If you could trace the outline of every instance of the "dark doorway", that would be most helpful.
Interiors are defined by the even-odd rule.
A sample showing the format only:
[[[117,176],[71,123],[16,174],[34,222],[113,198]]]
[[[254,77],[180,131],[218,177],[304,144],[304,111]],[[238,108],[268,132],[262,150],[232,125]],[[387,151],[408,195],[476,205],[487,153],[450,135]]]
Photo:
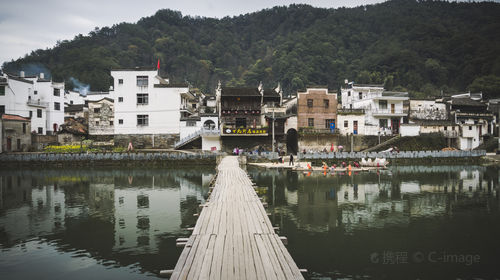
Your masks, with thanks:
[[[246,128],[246,118],[236,118],[236,127],[239,127],[237,128],[241,127]]]
[[[7,139],[7,151],[11,151],[12,149],[12,140],[9,136]]]
[[[391,124],[392,134],[399,134],[400,121],[401,120],[397,118],[393,118],[392,120],[391,118]]]
[[[208,120],[204,122],[203,127],[204,129],[208,129],[211,130],[215,129],[216,126],[214,121],[210,120]]]
[[[292,128],[287,131],[286,139],[287,151],[288,153],[297,154],[298,150],[298,135],[297,130],[296,130]]]

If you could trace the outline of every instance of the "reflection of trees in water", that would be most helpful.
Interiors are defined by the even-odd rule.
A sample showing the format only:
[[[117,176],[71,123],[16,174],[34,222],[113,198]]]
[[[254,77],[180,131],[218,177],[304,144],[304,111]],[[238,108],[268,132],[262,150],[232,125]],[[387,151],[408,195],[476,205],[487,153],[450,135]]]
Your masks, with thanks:
[[[472,207],[480,208],[489,207],[498,209],[498,167],[452,166],[403,166],[377,172],[362,172],[351,176],[336,174],[334,176],[317,172],[308,177],[301,172],[286,170],[249,168],[249,172],[259,186],[271,187],[274,181],[274,193],[268,188],[268,194],[274,194],[276,202],[271,210],[274,214],[274,221],[282,223],[283,215],[298,227],[310,231],[322,231],[335,228],[332,221],[338,220],[337,225],[344,230],[352,231],[357,228],[377,227],[382,228],[388,225],[408,225],[410,218],[425,218],[446,215],[452,215],[461,208]],[[335,203],[331,202],[334,197]]]
[[[202,192],[202,175],[215,174],[213,168],[197,167],[196,168],[168,169],[98,169],[63,169],[0,170],[0,179],[3,187],[0,199],[0,224],[7,226],[0,231],[0,242],[4,248],[12,246],[32,236],[39,236],[53,245],[57,250],[71,252],[82,250],[91,254],[94,259],[112,260],[109,265],[119,264],[128,265],[140,262],[144,270],[152,271],[175,265],[178,256],[175,247],[175,239],[185,233],[180,229],[170,232],[152,232],[154,223],[149,214],[134,216],[136,223],[130,224],[123,219],[115,219],[115,203],[120,204],[120,198],[113,196],[117,188],[131,193],[144,188],[145,192],[136,196],[135,205],[138,209],[150,209],[150,198],[147,194],[154,189],[174,189],[184,197],[177,198],[179,213],[167,213],[167,215],[180,215],[182,227],[196,223],[192,215],[196,212]],[[124,230],[129,227],[138,231],[136,241],[137,247],[150,247],[154,250],[140,251],[129,248],[125,250],[117,250],[114,245],[120,243],[115,232],[118,228]],[[22,224],[26,223],[30,225],[19,230],[11,228],[17,223],[9,222],[23,216]],[[19,216],[5,216],[7,213],[15,213]],[[31,201],[32,194],[36,192],[35,201]],[[122,215],[135,215],[135,213],[122,213]],[[159,214],[162,209],[152,210]],[[6,209],[17,209],[5,213]],[[37,225],[44,225],[40,230]]]
[[[196,222],[196,218],[192,216],[194,215],[192,214],[198,213],[198,206],[200,202],[197,197],[188,195],[185,199],[181,201],[180,205],[181,213],[181,228],[193,227]]]

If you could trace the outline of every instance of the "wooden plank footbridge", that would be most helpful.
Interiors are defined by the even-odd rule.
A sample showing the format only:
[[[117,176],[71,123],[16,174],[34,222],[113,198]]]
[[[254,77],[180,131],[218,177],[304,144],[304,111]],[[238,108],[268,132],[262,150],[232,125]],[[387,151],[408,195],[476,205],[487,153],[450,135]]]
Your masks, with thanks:
[[[275,229],[271,223],[260,199],[254,189],[254,185],[246,172],[239,167],[238,156],[228,156],[223,158],[217,168],[218,172],[208,200],[202,207],[201,213],[190,237],[177,239],[178,244],[184,248],[173,271],[165,271],[164,274],[171,274],[171,279],[305,279],[302,275],[303,271],[299,269],[284,245],[286,238],[281,237],[275,233]]]

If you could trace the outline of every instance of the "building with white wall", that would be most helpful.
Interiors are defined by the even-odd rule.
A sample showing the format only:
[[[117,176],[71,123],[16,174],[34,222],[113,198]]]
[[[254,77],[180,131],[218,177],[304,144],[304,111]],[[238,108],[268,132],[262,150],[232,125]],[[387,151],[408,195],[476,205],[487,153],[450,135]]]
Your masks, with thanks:
[[[65,107],[71,105],[78,105],[85,104],[85,96],[82,95],[78,92],[69,90],[65,91],[64,98]]]
[[[52,128],[49,130],[48,112],[53,108],[54,104],[49,104],[49,98],[47,98],[48,91],[46,86],[52,84],[44,82],[39,84],[38,83],[36,78],[27,79],[22,72],[20,76],[8,75],[0,76],[0,114],[11,114],[20,116],[31,119],[31,131],[40,134],[47,134],[47,130],[52,132]]]
[[[403,102],[409,99],[407,92],[397,92],[385,91],[382,85],[367,85],[357,84],[350,82],[345,85],[341,90],[341,105],[342,109],[363,109],[365,113],[364,131],[359,131],[358,134],[372,135],[376,135],[380,134],[384,135],[399,134],[400,125],[403,121],[403,117],[406,117],[408,112],[404,109]]]
[[[98,101],[88,101],[88,117],[89,135],[114,135],[114,103],[113,99],[108,98],[104,98]]]
[[[470,150],[476,148],[482,143],[484,135],[493,133],[493,114],[487,111],[487,105],[468,96],[459,95],[454,97],[453,96],[446,101],[450,106],[455,118],[455,123],[460,127],[460,132],[458,140],[458,147],[462,150]]]
[[[114,122],[115,142],[119,145],[127,145],[128,141],[136,142],[143,147],[171,147],[179,139],[181,110],[181,95],[189,92],[188,85],[173,85],[167,80],[159,76],[157,69],[138,68],[133,69],[118,69],[110,71],[114,81],[114,105],[115,113]]]
[[[356,110],[356,109],[342,109],[337,112],[337,128],[339,133],[343,135],[355,134],[362,134],[365,130],[365,119],[364,110],[360,109]]]
[[[181,118],[180,123],[180,141],[176,144],[176,148],[189,144],[193,147],[200,148],[200,140],[201,142],[201,149],[207,151],[217,151],[221,150],[221,143],[219,126],[218,115],[216,114],[199,114],[199,116],[193,116],[186,118]]]

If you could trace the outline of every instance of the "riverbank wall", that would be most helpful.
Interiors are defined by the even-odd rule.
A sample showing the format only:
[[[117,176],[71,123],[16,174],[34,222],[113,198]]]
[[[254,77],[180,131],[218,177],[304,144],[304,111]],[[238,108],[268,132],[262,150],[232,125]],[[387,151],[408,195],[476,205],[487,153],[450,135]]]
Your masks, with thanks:
[[[189,153],[167,152],[140,152],[136,153],[22,153],[0,154],[0,167],[4,168],[7,167],[13,168],[17,167],[40,166],[171,166],[194,165],[215,165],[217,159],[218,153]]]
[[[482,162],[487,153],[483,150],[461,151],[454,151],[404,151],[396,153],[390,152],[330,152],[324,153],[320,152],[314,153],[299,153],[296,157],[296,161],[305,161],[312,162],[313,165],[321,165],[323,161],[330,164],[335,163],[354,161],[359,161],[363,158],[367,159],[384,158],[388,160],[391,164],[402,165],[425,164],[457,164],[472,163],[477,164]],[[247,158],[249,162],[263,162],[278,159],[278,153],[267,153],[262,155],[246,154]],[[289,160],[287,155],[285,160]]]

